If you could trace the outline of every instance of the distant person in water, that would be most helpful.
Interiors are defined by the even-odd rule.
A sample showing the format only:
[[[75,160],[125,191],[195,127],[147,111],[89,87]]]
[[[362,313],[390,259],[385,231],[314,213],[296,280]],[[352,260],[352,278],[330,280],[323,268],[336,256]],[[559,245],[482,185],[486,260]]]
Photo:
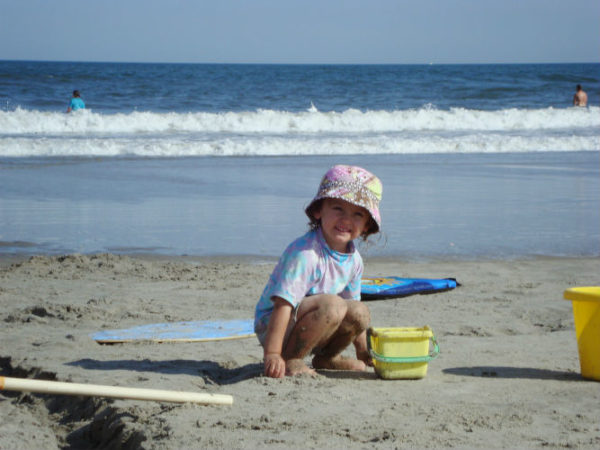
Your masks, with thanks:
[[[80,98],[80,93],[78,90],[74,90],[73,95],[67,110],[67,113],[81,109],[85,109],[85,105],[84,101]]]
[[[587,104],[588,99],[587,95],[585,91],[583,91],[582,87],[579,83],[576,87],[576,92],[573,98],[573,105],[576,106],[584,106],[584,108]]]

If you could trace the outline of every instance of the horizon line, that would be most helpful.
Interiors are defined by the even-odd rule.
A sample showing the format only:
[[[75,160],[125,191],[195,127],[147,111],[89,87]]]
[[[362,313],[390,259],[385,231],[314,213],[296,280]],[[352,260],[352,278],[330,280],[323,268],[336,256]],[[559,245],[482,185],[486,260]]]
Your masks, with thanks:
[[[176,62],[156,61],[128,61],[92,60],[26,59],[4,59],[0,58],[0,62],[30,62],[53,63],[73,63],[96,64],[162,64],[185,65],[259,65],[318,66],[384,66],[405,65],[425,66],[436,65],[440,66],[457,65],[554,65],[563,64],[600,64],[600,62],[594,61],[577,61],[555,62],[457,62],[453,63],[445,62],[441,63],[431,62],[412,63],[390,62],[366,62],[362,63],[350,62],[248,62],[217,62],[213,61],[197,62],[186,62],[180,61]]]

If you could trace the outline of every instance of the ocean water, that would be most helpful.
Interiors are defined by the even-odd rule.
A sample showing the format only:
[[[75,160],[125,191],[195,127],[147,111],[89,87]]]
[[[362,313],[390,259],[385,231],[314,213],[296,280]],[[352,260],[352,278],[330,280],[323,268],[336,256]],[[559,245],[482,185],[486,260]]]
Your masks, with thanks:
[[[134,64],[25,62],[0,61],[0,253],[141,252],[172,254],[277,256],[286,244],[307,228],[302,210],[312,196],[325,169],[336,163],[360,164],[376,173],[384,183],[383,238],[363,248],[368,255],[413,258],[506,258],[539,255],[570,256],[583,255],[600,256],[600,64],[391,66]],[[64,114],[72,89],[80,89],[87,110]],[[590,99],[588,108],[570,107],[577,83],[582,84]]]

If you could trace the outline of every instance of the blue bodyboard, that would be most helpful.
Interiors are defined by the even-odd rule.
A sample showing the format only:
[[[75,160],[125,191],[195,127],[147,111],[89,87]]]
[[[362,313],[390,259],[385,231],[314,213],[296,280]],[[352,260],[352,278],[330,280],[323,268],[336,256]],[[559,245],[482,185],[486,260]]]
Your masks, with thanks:
[[[255,336],[253,319],[243,319],[241,320],[195,321],[148,324],[125,329],[101,331],[90,335],[99,344],[109,344],[139,341],[164,342],[198,342],[246,338]]]
[[[438,279],[410,278],[403,278],[391,276],[389,277],[363,277],[361,284],[361,296],[362,300],[372,300],[401,297],[417,294],[428,294],[445,291],[456,288],[459,284],[454,278]]]

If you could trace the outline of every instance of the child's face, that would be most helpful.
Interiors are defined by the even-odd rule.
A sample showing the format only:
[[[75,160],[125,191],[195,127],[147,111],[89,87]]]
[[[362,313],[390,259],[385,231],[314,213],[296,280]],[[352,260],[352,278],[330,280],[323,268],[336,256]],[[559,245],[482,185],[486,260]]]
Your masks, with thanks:
[[[339,199],[332,199],[326,198],[322,203],[321,209],[313,214],[316,219],[321,221],[321,228],[326,241],[330,248],[339,252],[343,253],[347,252],[348,243],[361,235],[366,227],[370,216],[368,211],[364,208]]]

